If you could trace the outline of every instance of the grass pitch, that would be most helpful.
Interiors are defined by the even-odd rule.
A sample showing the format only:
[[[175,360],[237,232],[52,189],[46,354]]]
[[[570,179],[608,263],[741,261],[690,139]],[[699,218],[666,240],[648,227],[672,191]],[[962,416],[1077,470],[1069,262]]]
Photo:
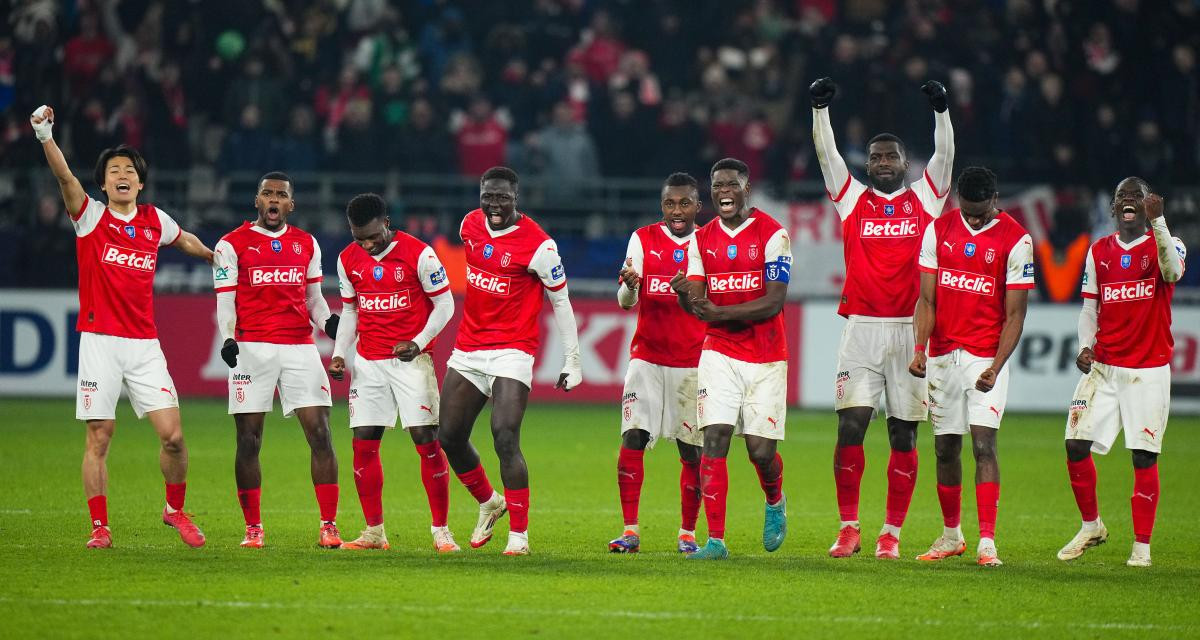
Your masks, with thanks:
[[[1129,511],[1132,471],[1126,450],[1098,458],[1101,512],[1111,532],[1110,542],[1068,565],[1053,555],[1077,531],[1078,517],[1067,481],[1062,444],[1062,416],[1007,416],[999,439],[1003,489],[996,540],[1005,566],[987,571],[966,557],[931,565],[912,560],[941,532],[929,428],[921,426],[919,483],[902,539],[900,562],[878,561],[870,553],[884,513],[886,446],[883,424],[876,422],[867,440],[868,467],[863,487],[864,549],[860,556],[835,561],[824,554],[836,533],[837,513],[830,467],[834,425],[832,414],[792,413],[782,447],[789,508],[789,537],[780,551],[769,555],[761,549],[762,495],[743,449],[732,451],[728,535],[732,558],[721,563],[684,561],[673,549],[678,520],[678,460],[670,442],[648,453],[641,515],[644,552],[631,556],[609,555],[605,544],[622,530],[614,477],[619,418],[616,407],[530,407],[522,435],[532,481],[531,557],[503,558],[507,517],[487,547],[441,558],[432,551],[417,457],[406,435],[396,430],[384,437],[385,507],[391,552],[357,552],[316,549],[317,517],[303,435],[294,421],[269,416],[263,447],[263,512],[268,548],[256,551],[238,548],[244,530],[233,482],[233,429],[222,402],[187,401],[182,410],[191,459],[187,508],[209,538],[205,549],[188,549],[158,518],[164,498],[153,432],[122,404],[110,459],[110,512],[115,548],[103,552],[84,549],[89,527],[79,476],[83,437],[69,401],[4,401],[0,403],[0,625],[7,637],[277,636],[282,637],[666,637],[727,638],[920,636],[927,637],[1200,637],[1200,556],[1192,536],[1200,503],[1200,419],[1173,418],[1162,462],[1162,494],[1154,540],[1154,567],[1140,571],[1123,566],[1132,540]],[[339,523],[347,540],[363,525],[350,467],[350,438],[344,404],[333,411],[342,487]],[[477,505],[452,479],[450,525],[465,548],[476,517]],[[977,539],[972,483],[965,485],[963,519],[970,557]],[[485,415],[475,435],[490,476],[500,486]],[[973,473],[967,446],[964,475]]]

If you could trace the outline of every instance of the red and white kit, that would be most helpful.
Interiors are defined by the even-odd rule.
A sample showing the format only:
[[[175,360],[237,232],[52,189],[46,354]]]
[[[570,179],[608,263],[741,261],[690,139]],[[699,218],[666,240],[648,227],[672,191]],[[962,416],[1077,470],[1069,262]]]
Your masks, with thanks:
[[[289,224],[273,232],[246,221],[241,227],[223,236],[214,249],[214,286],[218,295],[218,324],[224,338],[233,337],[239,344],[238,364],[229,371],[229,413],[265,413],[271,410],[277,386],[285,417],[290,417],[297,408],[312,406],[332,406],[328,379],[314,343],[312,321],[322,326],[330,313],[319,291],[322,275],[320,249],[311,235]]]
[[[919,265],[922,272],[933,274],[936,279],[936,303],[935,322],[928,346],[928,370],[930,418],[935,435],[969,433],[970,424],[999,429],[1006,403],[1009,367],[1001,368],[992,391],[982,392],[974,388],[979,375],[993,364],[1006,314],[1005,297],[1009,289],[1031,289],[1035,286],[1032,241],[1027,231],[1004,211],[979,230],[971,229],[957,209],[929,225],[923,239]]]
[[[1084,316],[1080,323],[1080,346],[1092,346],[1096,358],[1090,373],[1082,376],[1073,396],[1066,427],[1066,439],[1092,440],[1095,453],[1108,453],[1118,433],[1124,431],[1125,447],[1159,453],[1167,424],[1170,399],[1170,362],[1174,348],[1171,330],[1171,302],[1175,283],[1183,273],[1186,248],[1178,238],[1171,238],[1161,217],[1154,221],[1152,230],[1126,246],[1115,233],[1096,241],[1087,254],[1082,293],[1085,299]]]
[[[669,282],[679,271],[687,269],[688,248],[696,233],[683,237],[674,236],[665,224],[660,222],[637,229],[630,238],[626,258],[632,262],[631,268],[642,277],[640,285],[634,292],[622,287],[623,305],[638,304],[638,319],[630,350],[630,361],[625,380],[622,401],[622,433],[636,428],[650,433],[649,448],[661,437],[699,446],[704,441],[697,420],[696,400],[697,386],[697,368],[707,325],[680,307]]]
[[[578,364],[578,346],[575,321],[566,294],[567,279],[556,244],[532,218],[523,214],[514,225],[498,231],[491,229],[482,210],[476,209],[465,216],[460,227],[460,236],[465,245],[467,277],[464,311],[453,352],[447,364],[489,397],[495,377],[513,378],[531,387],[534,357],[540,343],[538,321],[544,294],[551,297],[567,360]]]
[[[153,284],[159,246],[174,244],[181,234],[180,227],[170,216],[152,205],[140,204],[131,215],[123,216],[109,210],[105,204],[89,197],[70,218],[76,233],[80,307],[76,328],[80,335],[76,418],[82,420],[106,420],[115,418],[115,408],[123,385],[127,388],[132,407],[139,418],[151,411],[178,406],[175,389],[157,338],[153,309]]]
[[[916,267],[922,236],[930,223],[942,213],[949,192],[954,152],[953,131],[948,112],[935,113],[934,153],[920,179],[891,194],[880,193],[852,177],[837,148],[827,108],[814,109],[814,137],[827,191],[842,222],[846,274],[838,313],[848,319],[841,338],[835,382],[835,408],[879,407],[881,394],[885,395],[887,415],[914,422],[925,419],[925,381],[907,373],[915,341],[912,320],[919,293],[919,275]]]
[[[737,434],[783,440],[785,433],[787,369],[787,340],[782,312],[759,322],[708,323],[698,367],[697,410],[701,428],[714,424],[732,424]],[[789,282],[792,257],[789,235],[776,220],[758,209],[752,209],[748,219],[732,231],[718,218],[702,227],[689,247],[687,279],[705,282],[708,298],[717,306],[735,305],[763,297],[768,281]]]
[[[344,305],[333,355],[343,357],[357,341],[356,357],[347,361],[352,383],[349,393],[350,427],[371,426],[394,427],[398,415],[404,428],[438,424],[439,393],[431,353],[437,335],[453,313],[453,300],[443,265],[428,245],[407,233],[396,231],[389,246],[378,255],[372,255],[354,242],[340,253],[337,264],[340,294]],[[408,363],[393,357],[393,346],[402,341],[414,341],[422,350],[422,354]]]

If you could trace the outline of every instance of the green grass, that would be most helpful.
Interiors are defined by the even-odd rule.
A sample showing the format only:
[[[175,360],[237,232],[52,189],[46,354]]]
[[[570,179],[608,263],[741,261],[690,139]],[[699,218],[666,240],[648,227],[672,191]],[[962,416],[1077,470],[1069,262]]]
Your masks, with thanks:
[[[617,408],[531,406],[523,431],[532,480],[531,557],[501,557],[506,518],[488,547],[440,558],[431,550],[427,509],[411,442],[397,430],[384,438],[385,510],[392,550],[384,553],[316,550],[317,516],[303,437],[295,422],[270,416],[263,449],[263,514],[269,547],[258,552],[238,548],[244,530],[232,483],[233,431],[222,402],[187,401],[182,412],[191,456],[188,507],[209,538],[205,549],[187,549],[159,519],[163,495],[153,432],[123,405],[110,458],[110,515],[116,547],[105,552],[84,550],[89,523],[78,477],[83,431],[71,418],[73,403],[61,401],[3,401],[0,465],[0,624],[8,637],[296,636],[307,637],[662,637],[729,638],[906,636],[914,632],[930,637],[1175,637],[1200,635],[1200,554],[1193,545],[1200,481],[1200,419],[1175,418],[1168,436],[1152,568],[1138,571],[1124,566],[1132,536],[1128,509],[1133,472],[1125,450],[1098,459],[1101,509],[1111,533],[1110,541],[1068,566],[1053,557],[1079,526],[1062,452],[1062,416],[1008,416],[1000,437],[1002,496],[997,536],[1004,567],[985,571],[965,557],[930,566],[911,559],[941,533],[929,430],[922,425],[919,485],[903,535],[900,562],[876,561],[869,552],[883,514],[886,437],[877,422],[867,441],[868,466],[863,488],[864,554],[839,561],[825,556],[838,522],[831,475],[832,415],[792,413],[784,445],[790,533],[781,551],[769,555],[761,549],[762,494],[743,451],[732,452],[728,542],[733,556],[724,563],[686,562],[673,551],[678,518],[678,459],[669,443],[648,454],[642,513],[643,552],[635,556],[609,555],[605,543],[621,531],[615,477]],[[350,440],[344,404],[333,411],[342,480],[341,529],[352,538],[363,524],[350,469]],[[465,548],[477,506],[453,480],[450,525]],[[494,483],[499,477],[484,420],[475,437]],[[963,510],[970,552],[976,540],[973,491],[968,480]]]

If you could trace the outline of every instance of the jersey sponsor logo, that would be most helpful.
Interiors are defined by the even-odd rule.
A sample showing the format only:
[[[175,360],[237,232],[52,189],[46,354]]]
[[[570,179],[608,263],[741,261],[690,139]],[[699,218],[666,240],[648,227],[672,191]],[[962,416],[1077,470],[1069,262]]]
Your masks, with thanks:
[[[949,289],[971,293],[978,295],[989,296],[995,294],[995,279],[990,276],[949,269],[940,269],[938,279],[938,285]]]
[[[763,272],[732,272],[726,273],[712,274],[708,276],[708,289],[710,293],[733,293],[755,291],[763,288]]]
[[[437,271],[431,273],[429,277],[431,285],[438,285],[443,284],[446,280],[446,273],[444,267],[440,267]]]
[[[919,235],[918,222],[913,219],[904,219],[892,221],[863,219],[860,228],[860,237],[865,238],[900,238],[915,237]]]
[[[1034,277],[1035,273],[1035,267],[1033,263],[1026,263],[1023,267],[1022,277],[1026,278],[1030,278]],[[1085,271],[1083,278],[1083,284],[1087,284],[1087,275]]]
[[[1101,289],[1102,302],[1123,302],[1150,299],[1154,297],[1155,289],[1155,280],[1151,278],[1142,280],[1121,282],[1110,284],[1104,284]]]
[[[483,251],[483,257],[486,259],[490,259],[494,252],[494,247],[490,244],[485,244]]]
[[[125,233],[130,239],[134,239],[136,236],[136,228],[132,225],[127,225],[123,227]]]
[[[468,264],[467,273],[467,280],[470,285],[485,292],[500,296],[506,296],[510,295],[511,289],[511,278],[507,276],[500,276],[472,267]]]
[[[678,263],[682,263],[685,257],[685,252],[682,248],[678,248],[673,251],[672,256],[675,262]]]
[[[893,204],[885,204],[884,207],[884,214],[889,217],[894,216],[895,208]]]
[[[295,266],[290,267],[254,267],[250,269],[250,286],[273,286],[303,284],[305,280],[303,267]]]
[[[964,247],[964,255],[967,257],[973,257],[976,251],[976,244],[971,242],[967,242]]]
[[[225,281],[229,279],[229,267],[219,267],[214,269],[214,281]]]
[[[1122,254],[1120,261],[1121,267],[1127,269],[1131,266],[1132,260],[1132,256],[1129,254]]]
[[[731,244],[727,246],[727,257],[731,260],[736,258],[738,251],[736,245]]]
[[[384,268],[380,265],[375,265],[372,270],[372,274],[373,278],[377,281],[381,281],[383,277],[384,273]]]
[[[369,313],[387,313],[394,312],[409,308],[411,304],[411,296],[408,290],[399,292],[377,293],[366,293],[360,292],[357,297],[358,308],[360,312]]]
[[[403,267],[395,267],[393,273],[394,278],[396,282],[401,282],[403,279]]]
[[[661,275],[646,275],[643,280],[643,287],[648,295],[667,296],[674,296],[675,294],[671,287],[669,277]]]
[[[988,248],[985,254],[985,263],[990,264],[995,260],[996,253],[994,248]]]
[[[102,262],[121,267],[141,271],[154,272],[156,264],[156,253],[112,245],[106,243],[102,255]]]
[[[277,239],[271,241],[270,245],[272,250],[276,253],[280,253],[282,250],[282,243]]]
[[[561,263],[553,266],[550,271],[550,276],[552,281],[556,281],[561,279],[565,277],[565,271],[563,266]]]
[[[295,254],[300,255],[302,252],[302,245],[297,241],[292,242],[292,247]]]

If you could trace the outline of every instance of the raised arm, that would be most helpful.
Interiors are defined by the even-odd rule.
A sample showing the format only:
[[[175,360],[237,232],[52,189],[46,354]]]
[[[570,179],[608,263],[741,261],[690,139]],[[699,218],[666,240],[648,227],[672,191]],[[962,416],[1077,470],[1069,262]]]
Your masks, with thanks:
[[[813,128],[814,146],[829,197],[837,202],[850,177],[848,167],[837,149],[834,133],[830,119],[828,105],[837,92],[837,86],[830,78],[826,77],[813,82],[809,89],[813,110]]]
[[[65,206],[70,216],[76,216],[81,210],[87,198],[86,193],[78,179],[72,174],[61,150],[52,137],[52,128],[54,121],[54,112],[51,107],[43,105],[34,111],[30,118],[36,137],[41,143],[48,163],[59,184]]]
[[[1160,271],[1165,282],[1170,283],[1177,282],[1182,276],[1185,264],[1186,250],[1181,240],[1172,237],[1163,216],[1163,199],[1157,194],[1150,194],[1145,198],[1144,207],[1150,222],[1157,249],[1157,255]]]
[[[918,196],[927,212],[935,218],[941,215],[951,186],[955,150],[954,143],[954,131],[948,111],[948,102],[946,88],[939,82],[930,80],[920,88],[928,97],[934,113],[934,152],[927,164],[924,175],[913,186],[914,191]]]

